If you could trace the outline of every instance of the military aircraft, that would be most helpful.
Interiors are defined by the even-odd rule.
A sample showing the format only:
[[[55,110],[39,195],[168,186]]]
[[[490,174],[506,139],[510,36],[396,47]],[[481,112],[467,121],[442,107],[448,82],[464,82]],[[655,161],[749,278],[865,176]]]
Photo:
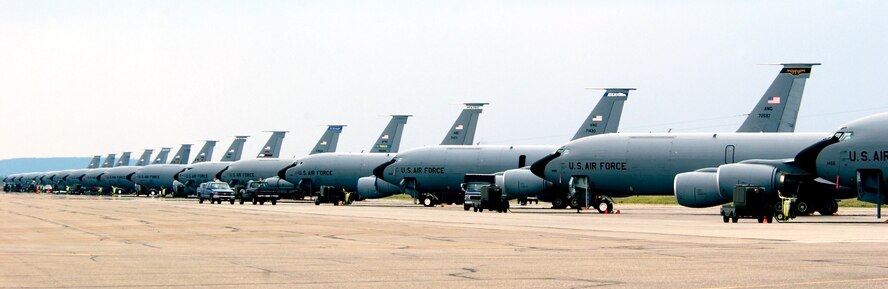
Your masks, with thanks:
[[[397,142],[393,142],[391,150],[384,153],[374,150],[369,153],[341,153],[318,155],[301,158],[279,176],[292,183],[296,183],[302,192],[317,192],[322,185],[357,193],[357,199],[380,198],[400,192],[397,186],[372,176],[372,170],[376,167],[392,158],[394,153],[398,152],[399,146]],[[477,124],[478,118],[483,108],[488,103],[465,103],[466,107],[462,111],[443,139],[441,144],[454,145],[472,144]],[[396,140],[400,141],[400,129]],[[382,139],[386,137],[385,133],[379,137]],[[363,188],[359,188],[359,183]]]
[[[462,194],[459,185],[465,181],[466,175],[492,175],[489,179],[504,188],[504,193],[509,198],[537,195],[544,201],[552,201],[555,208],[563,208],[570,204],[575,207],[580,207],[578,202],[565,187],[544,180],[525,169],[520,169],[529,160],[534,161],[546,154],[539,155],[541,150],[555,150],[557,146],[481,146],[473,149],[437,147],[426,147],[403,152],[387,164],[374,172],[378,176],[385,176],[387,181],[400,184],[404,192],[418,197],[425,206],[432,206],[439,202],[451,202],[460,203]],[[783,131],[794,129],[803,88],[812,66],[818,64],[784,64],[782,69],[738,131],[742,132]],[[595,108],[575,136],[574,140],[593,135],[615,132],[619,122],[618,115],[622,108],[622,102],[598,114],[599,108]],[[617,112],[617,118],[602,126],[595,122],[596,118],[602,121],[604,112]],[[612,207],[611,198],[598,196],[592,204],[598,210],[598,203],[606,203],[604,211]],[[627,94],[627,91],[606,91],[605,96],[609,94]],[[603,130],[591,130],[596,124]]]
[[[528,160],[538,160],[558,147],[556,146],[497,145],[463,146],[440,145],[417,148],[402,152],[373,170],[375,176],[392,184],[399,184],[401,191],[418,199],[424,206],[433,206],[439,203],[464,203],[462,185],[467,174],[492,174],[512,169],[517,169],[528,165]],[[633,88],[608,88],[604,94],[576,133],[575,138],[596,134],[616,131],[624,102]]]
[[[877,204],[877,217],[881,217],[881,205],[886,201],[884,188],[886,183],[884,172],[888,169],[888,153],[885,149],[885,136],[888,131],[888,113],[880,113],[850,122],[827,137],[800,150],[791,158],[761,158],[678,174],[674,179],[674,193],[679,204],[690,207],[708,207],[733,202],[733,191],[736,186],[753,186],[763,188],[771,202],[760,203],[770,208],[777,200],[789,198],[792,202],[791,207],[796,208],[789,213],[808,214],[816,211],[823,215],[833,215],[838,209],[837,199],[856,198],[863,201]],[[775,211],[779,218],[791,217],[795,214],[782,214],[779,204]]]
[[[810,143],[823,137],[822,133],[741,133],[622,133],[593,136],[572,141],[560,147],[557,151],[534,163],[530,168],[533,173],[560,187],[567,188],[571,195],[579,194],[584,202],[601,211],[612,211],[611,197],[642,195],[673,195],[673,180],[677,174],[751,159],[766,158],[790,158]],[[794,127],[801,95],[798,91],[803,88],[804,80],[808,78],[813,64],[786,64],[761,100],[765,105],[758,104],[741,127],[741,131],[753,131],[768,127],[792,131]],[[767,119],[780,124],[756,126],[749,128],[750,118]],[[774,113],[755,113],[759,109]],[[606,209],[600,208],[600,204],[606,205]],[[780,93],[771,96],[776,91]]]
[[[278,177],[282,172],[295,163],[297,159],[254,159],[231,164],[222,174],[222,180],[229,183],[238,192],[243,193],[244,187],[249,181],[263,180],[279,190],[282,196],[297,198],[304,197],[305,193],[288,180]],[[395,149],[398,144],[392,142],[400,139],[400,134],[408,116],[393,115],[380,138],[371,149],[385,151]],[[310,152],[309,156],[322,155],[334,153],[338,142],[338,138],[343,126],[330,126],[314,148]]]
[[[139,158],[134,166],[129,166],[129,156],[125,152],[116,166],[108,170],[100,176],[99,186],[106,188],[111,188],[111,191],[117,194],[124,194],[133,193],[135,190],[135,183],[127,178],[130,177],[138,170],[142,167],[148,165],[151,160],[153,149],[146,149]],[[126,161],[123,161],[125,157]]]
[[[194,161],[206,160],[202,162],[196,162],[186,167],[183,171],[178,173],[173,177],[177,184],[176,188],[178,194],[193,194],[198,186],[202,183],[211,181],[218,179],[217,174],[226,168],[229,164],[240,160],[242,153],[244,144],[248,136],[236,136],[228,149],[219,162],[214,162],[210,161],[211,154],[204,159],[199,156]]]
[[[241,192],[249,181],[255,181],[273,176],[280,170],[292,163],[293,159],[280,159],[281,146],[284,136],[287,132],[283,131],[275,131],[271,136],[263,149],[255,159],[241,160],[229,164],[221,171],[216,174],[216,178],[227,183],[236,192]],[[342,131],[342,126],[335,126],[338,128],[328,127],[312,151],[319,150],[323,151],[322,147],[336,149],[336,144],[339,140],[339,135]],[[280,184],[285,191],[288,184]]]
[[[331,153],[336,151],[339,137],[345,125],[328,125],[327,129],[315,146],[308,155],[326,153]],[[266,182],[269,188],[277,189],[280,197],[284,198],[303,199],[304,195],[301,191],[297,190],[293,184],[276,176],[266,176],[258,179]],[[295,162],[295,156],[291,159],[283,159],[279,162],[267,162],[262,165],[267,166],[267,169],[263,174],[273,171],[278,172]],[[239,194],[242,195],[246,189],[242,187],[237,187]],[[388,144],[386,143],[379,143],[380,147]],[[389,123],[397,123],[398,121],[393,120]],[[247,181],[242,184],[246,184]]]
[[[158,163],[142,167],[135,172],[130,178],[134,185],[137,196],[141,194],[152,195],[159,193],[163,196],[170,192],[173,186],[173,176],[184,169],[190,156],[191,144],[182,144],[180,148],[173,157],[169,164]],[[162,149],[161,154],[164,154]],[[164,159],[167,156],[163,155]]]

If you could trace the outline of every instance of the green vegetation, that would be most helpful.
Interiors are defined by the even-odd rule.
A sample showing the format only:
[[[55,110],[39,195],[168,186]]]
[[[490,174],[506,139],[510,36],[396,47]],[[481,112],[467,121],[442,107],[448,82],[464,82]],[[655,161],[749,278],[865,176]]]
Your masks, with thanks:
[[[674,196],[630,196],[632,197],[614,198],[614,201],[618,204],[649,204],[672,205],[678,205]]]
[[[383,199],[390,200],[411,200],[413,199],[412,196],[405,194],[396,194],[391,196],[383,198]]]
[[[677,205],[677,203],[674,196],[631,196],[633,197],[615,198],[614,199],[617,204],[652,204],[673,205]],[[875,204],[864,202],[854,199],[846,199],[839,202],[839,207],[852,208],[875,208]]]

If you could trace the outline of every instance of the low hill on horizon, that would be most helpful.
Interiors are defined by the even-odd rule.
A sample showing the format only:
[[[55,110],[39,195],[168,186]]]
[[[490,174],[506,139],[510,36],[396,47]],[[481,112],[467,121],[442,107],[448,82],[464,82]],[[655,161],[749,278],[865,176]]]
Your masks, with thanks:
[[[86,168],[92,158],[88,157],[56,157],[54,158],[19,158],[0,160],[0,176],[6,176],[11,174],[33,172],[42,172]]]

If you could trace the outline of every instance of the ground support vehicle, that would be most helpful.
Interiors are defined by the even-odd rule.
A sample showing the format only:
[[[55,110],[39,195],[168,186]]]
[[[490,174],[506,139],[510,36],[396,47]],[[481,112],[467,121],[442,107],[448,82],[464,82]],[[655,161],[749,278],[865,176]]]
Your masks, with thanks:
[[[275,206],[280,197],[278,189],[271,186],[268,182],[262,181],[249,181],[246,187],[238,197],[240,205],[245,203],[243,202],[249,201],[254,205],[258,204],[263,205],[267,201],[271,202],[271,204]]]
[[[198,187],[196,192],[200,203],[204,203],[204,200],[208,200],[212,203],[214,202],[219,204],[223,201],[227,201],[231,204],[235,204],[235,194],[233,190],[229,187],[227,183],[221,182],[207,182],[203,183]]]

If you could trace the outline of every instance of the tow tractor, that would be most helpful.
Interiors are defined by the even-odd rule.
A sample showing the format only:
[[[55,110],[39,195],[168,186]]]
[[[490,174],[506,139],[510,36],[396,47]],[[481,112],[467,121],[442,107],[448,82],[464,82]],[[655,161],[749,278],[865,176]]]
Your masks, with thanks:
[[[471,206],[475,212],[482,212],[486,209],[491,211],[495,211],[501,213],[506,213],[509,209],[509,202],[503,199],[502,189],[500,187],[493,185],[486,185],[481,187],[480,194],[477,199],[473,198],[471,201]]]
[[[349,205],[354,199],[354,195],[342,189],[338,190],[334,187],[330,186],[321,186],[319,194],[315,200],[315,205],[319,205],[322,203],[332,203],[335,205]]]
[[[720,213],[725,223],[731,222],[737,223],[740,218],[754,218],[760,223],[766,222],[770,224],[775,216],[775,208],[778,198],[772,194],[766,191],[764,187],[759,186],[737,185],[733,191],[733,204],[723,205]],[[782,221],[783,217],[777,212],[778,220]]]

